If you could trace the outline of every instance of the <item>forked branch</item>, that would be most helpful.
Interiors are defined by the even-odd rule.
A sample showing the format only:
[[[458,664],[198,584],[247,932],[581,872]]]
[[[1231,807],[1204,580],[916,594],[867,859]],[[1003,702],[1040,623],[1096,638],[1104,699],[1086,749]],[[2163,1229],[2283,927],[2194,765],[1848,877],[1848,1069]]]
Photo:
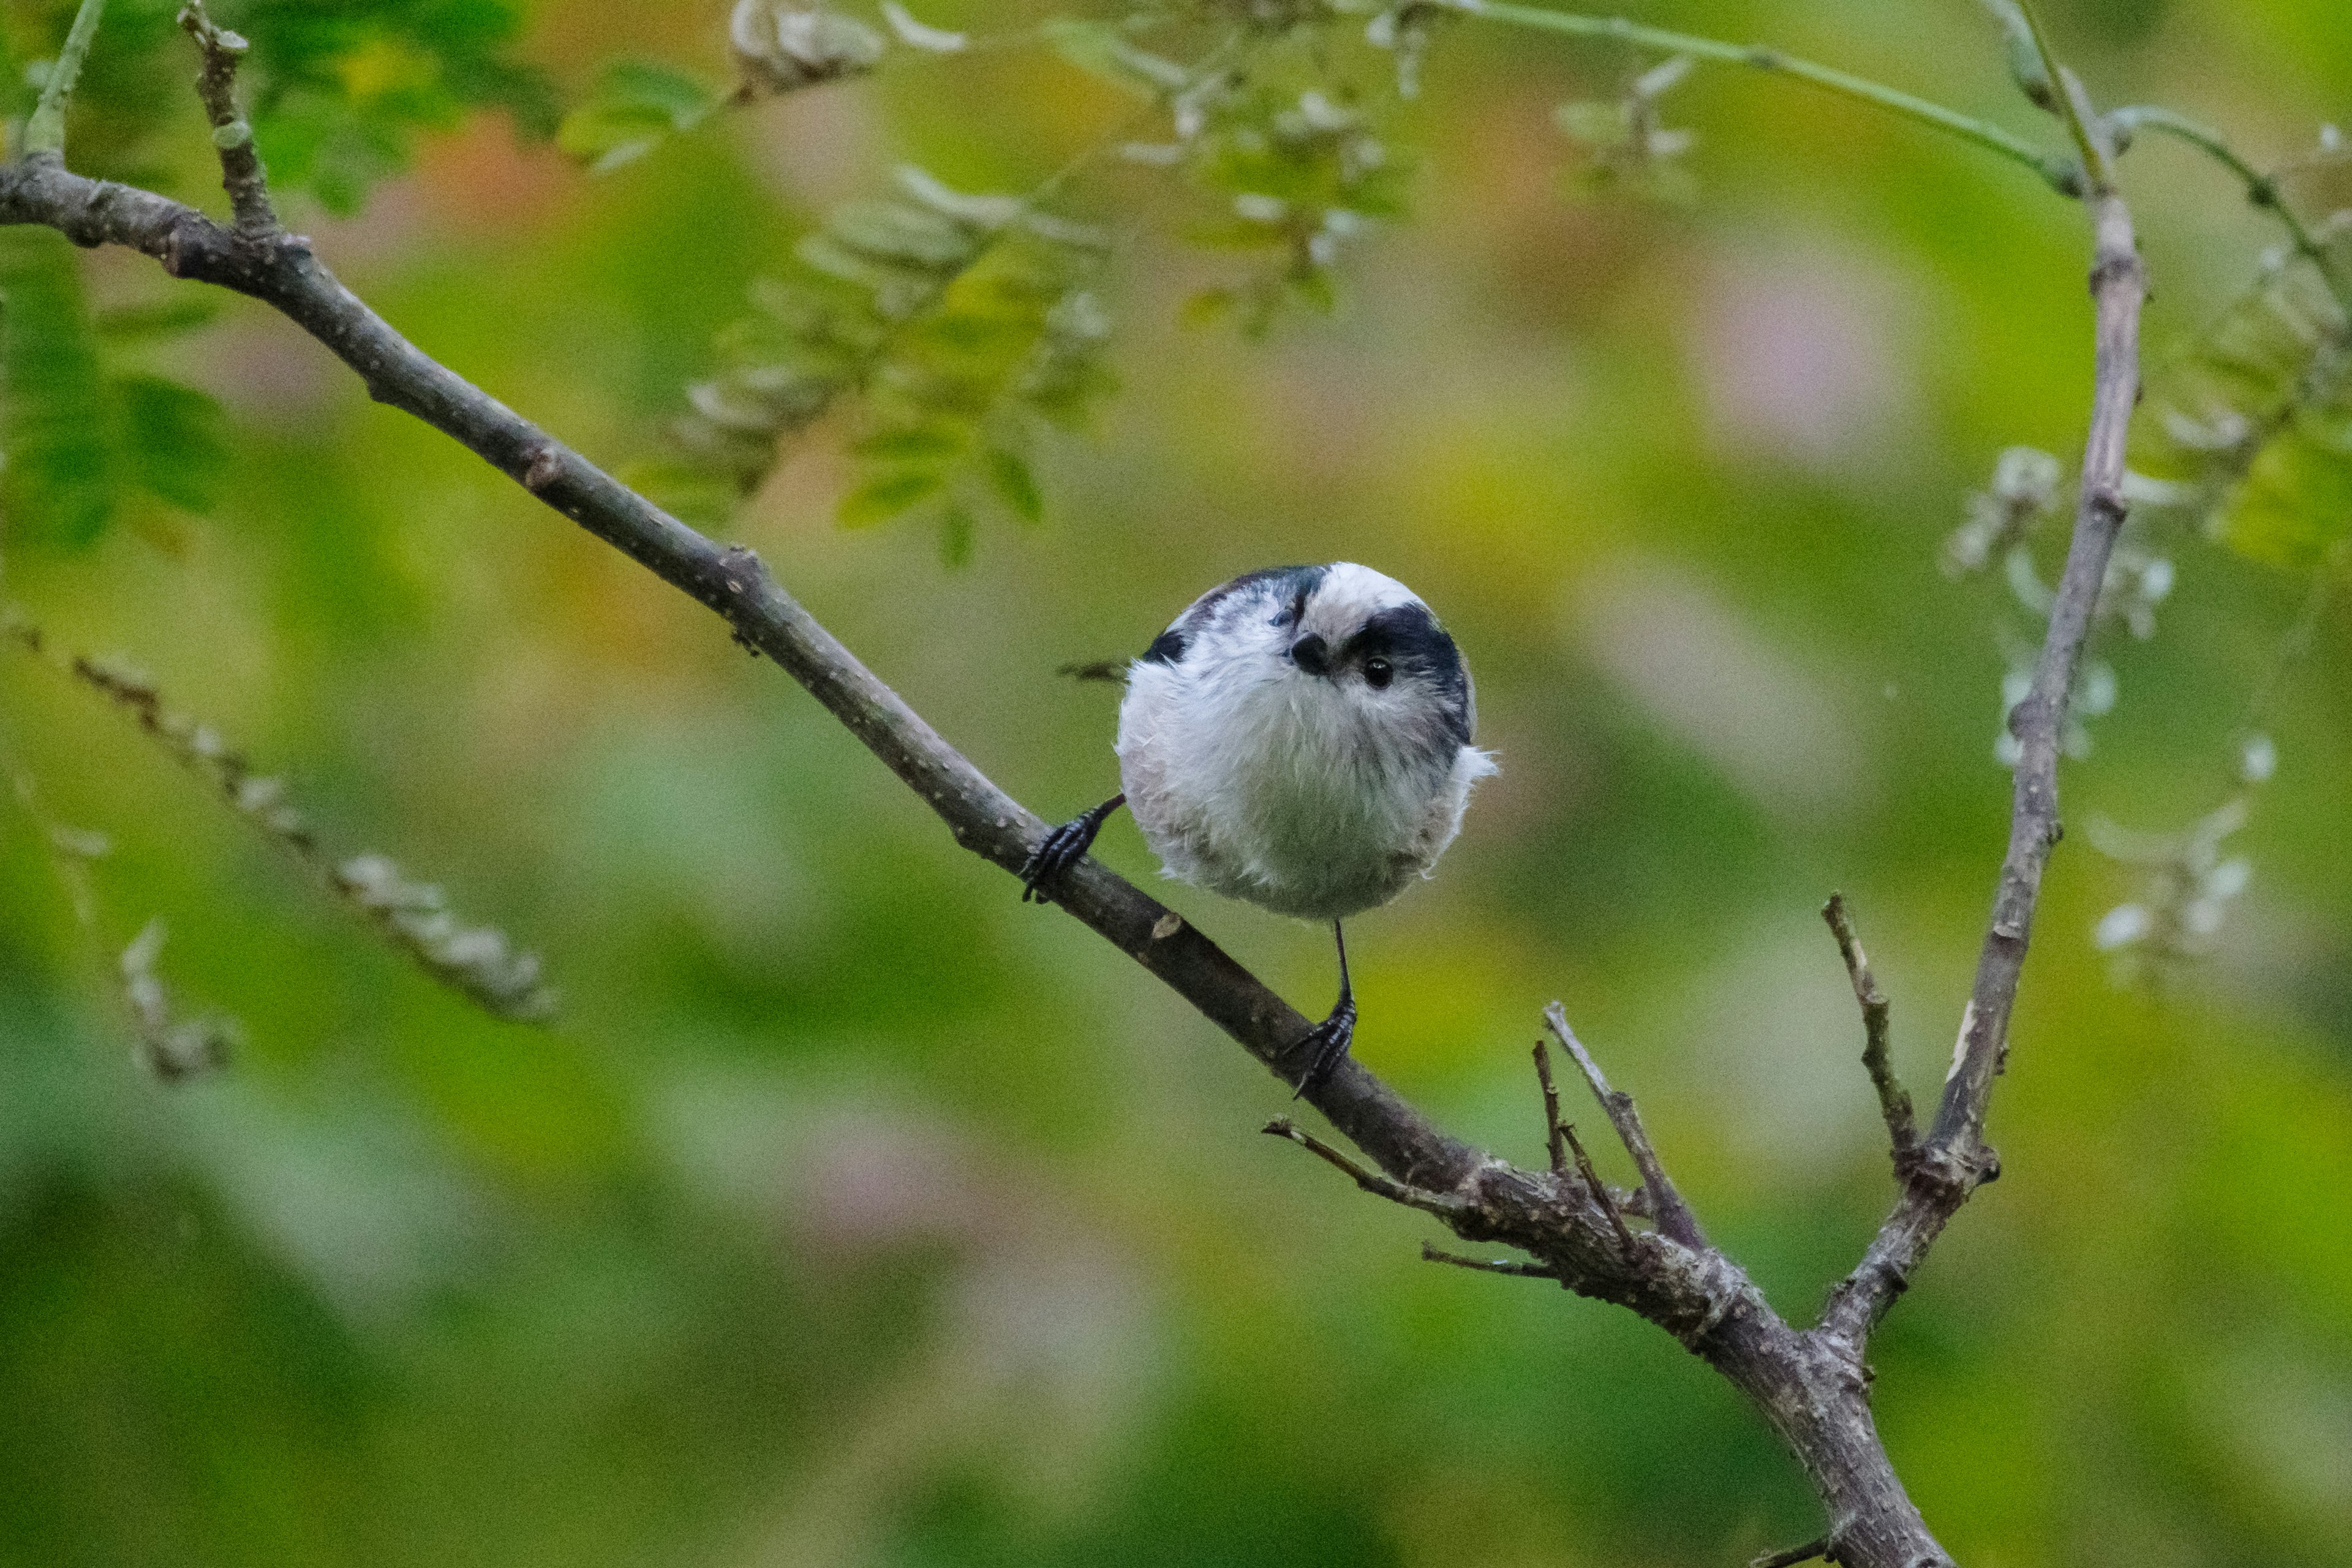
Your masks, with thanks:
[[[1577,1292],[1620,1303],[1668,1331],[1741,1390],[1805,1468],[1833,1526],[1819,1549],[1849,1568],[1937,1568],[1949,1563],[1905,1493],[1875,1432],[1858,1364],[1864,1337],[1972,1188],[1998,1169],[1980,1128],[2001,1055],[2045,860],[2058,835],[2055,771],[2061,720],[2122,510],[2123,437],[2137,377],[2137,326],[2144,289],[2128,214],[2109,185],[2104,147],[2084,143],[2096,248],[2092,281],[2097,318],[2094,407],[2074,542],[2030,694],[2011,717],[2020,745],[2011,837],[1979,972],[1933,1129],[1918,1148],[1895,1209],[1815,1331],[1790,1330],[1732,1261],[1708,1246],[1650,1145],[1629,1097],[1612,1090],[1555,1005],[1547,1016],[1635,1158],[1657,1234],[1633,1234],[1565,1121],[1551,1114],[1551,1171],[1526,1173],[1444,1133],[1354,1058],[1345,1058],[1306,1096],[1379,1170],[1370,1170],[1286,1122],[1268,1128],[1342,1169],[1364,1189],[1434,1215],[1468,1240],[1504,1242],[1537,1259],[1502,1271],[1547,1275]],[[61,160],[64,59],[36,121],[56,137],[0,171],[0,223],[47,225],[84,246],[121,245],[154,258],[173,276],[217,284],[264,301],[301,327],[356,371],[373,395],[446,432],[559,511],[723,617],[733,636],[788,671],[942,818],[960,845],[1015,873],[1045,835],[1046,826],[982,774],[791,597],[748,549],[721,546],[662,510],[409,343],[320,265],[307,241],[275,229],[258,165],[240,157],[225,37],[191,7],[206,61],[204,91],[238,221],[227,227],[160,195],[71,174]],[[1066,876],[1056,900],[1279,1073],[1309,1023],[1188,923],[1091,859]],[[1471,7],[1531,26],[1643,40],[1628,26],[1493,4]],[[1887,100],[1873,98],[2048,172],[2040,155],[2016,139]],[[86,52],[101,0],[85,0],[68,53]],[[2096,137],[2095,120],[2070,91],[2070,129]],[[1787,70],[1790,62],[1758,50],[1738,63]]]
[[[1651,1211],[1661,1232],[1687,1247],[1704,1251],[1707,1245],[1695,1216],[1665,1173],[1629,1094],[1612,1089],[1598,1064],[1570,1028],[1560,1003],[1553,1002],[1545,1009],[1545,1022],[1576,1063],[1634,1162],[1650,1201]]]

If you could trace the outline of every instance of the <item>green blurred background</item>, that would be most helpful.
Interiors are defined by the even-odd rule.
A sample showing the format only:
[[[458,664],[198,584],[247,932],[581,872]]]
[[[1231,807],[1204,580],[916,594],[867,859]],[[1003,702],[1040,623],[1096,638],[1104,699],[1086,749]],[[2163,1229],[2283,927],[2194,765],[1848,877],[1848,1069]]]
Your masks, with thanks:
[[[5,748],[51,819],[110,835],[86,931],[30,816],[0,802],[0,1563],[35,1564],[1654,1564],[1732,1562],[1819,1531],[1804,1480],[1727,1388],[1665,1336],[1613,1308],[1417,1260],[1424,1226],[1255,1131],[1287,1092],[1117,952],[974,858],[808,698],[696,607],[404,415],[267,310],[244,303],[143,353],[225,404],[231,467],[210,517],[136,507],[84,548],[17,541],[7,589],[66,646],[126,652],[292,786],[333,844],[381,849],[545,956],[566,1005],[548,1028],[489,1021],[390,952],[112,711],[28,658],[0,665]],[[1045,527],[988,526],[958,572],[922,527],[838,528],[839,432],[821,425],[726,529],[992,777],[1050,818],[1108,793],[1116,691],[1056,679],[1057,665],[1135,651],[1196,592],[1259,564],[1354,558],[1421,591],[1466,648],[1501,766],[1436,880],[1351,926],[1363,1058],[1454,1131],[1526,1161],[1542,1148],[1527,1047],[1554,996],[1645,1112],[1685,1192],[1785,1313],[1809,1318],[1892,1195],[1850,994],[1817,906],[1843,888],[1894,1000],[1898,1064],[1926,1096],[1948,1056],[2006,829],[1997,584],[1945,580],[1937,552],[2004,445],[2077,450],[2089,384],[2082,216],[2016,168],[1790,82],[1717,71],[1676,89],[1701,190],[1687,207],[1575,198],[1554,105],[1621,87],[1637,63],[1608,50],[1465,25],[1443,36],[1399,138],[1421,149],[1412,218],[1357,247],[1339,317],[1285,321],[1263,345],[1179,320],[1222,263],[1180,243],[1188,198],[1129,174],[1071,193],[1128,232],[1113,277],[1118,395],[1096,438],[1051,449]],[[1927,1520],[1969,1564],[2352,1563],[2352,652],[2336,616],[2273,706],[2280,768],[2241,840],[2256,870],[2214,957],[2155,993],[2115,986],[2091,928],[2137,884],[2072,834],[2055,863],[1990,1131],[2004,1162],[1874,1344],[1879,1420]],[[593,179],[503,113],[450,114],[351,217],[289,198],[325,260],[426,350],[602,460],[650,453],[746,291],[824,211],[911,159],[969,188],[1022,189],[1119,125],[1129,106],[1042,49],[894,57],[874,79],[760,105]],[[2233,725],[2308,581],[2192,548],[2152,642],[2110,637],[2122,700],[2065,776],[2071,816],[2171,828],[2217,803]],[[2338,0],[2053,0],[2059,38],[2105,100],[2158,99],[2219,122],[2266,163],[2352,110],[2352,35]],[[1693,0],[1640,7],[1642,20],[1801,50],[2058,141],[2015,96],[1994,29],[1962,1]],[[2150,344],[2176,341],[2242,286],[2275,237],[2210,167],[2151,144],[2126,164],[2156,284]],[[717,0],[572,0],[531,12],[512,51],[572,97],[622,53],[726,72]],[[136,1065],[112,956],[156,915],[174,997],[239,1019],[246,1044],[226,1071],[170,1086]],[[1322,933],[1176,888],[1165,896],[1312,1015],[1334,984]],[[140,174],[211,200],[194,107],[161,97]],[[143,259],[99,252],[79,264],[100,306],[180,299]],[[940,1],[924,21],[1000,31],[1035,14]],[[53,49],[64,7],[17,6],[19,53]],[[1139,881],[1157,869],[1123,819],[1097,852]]]

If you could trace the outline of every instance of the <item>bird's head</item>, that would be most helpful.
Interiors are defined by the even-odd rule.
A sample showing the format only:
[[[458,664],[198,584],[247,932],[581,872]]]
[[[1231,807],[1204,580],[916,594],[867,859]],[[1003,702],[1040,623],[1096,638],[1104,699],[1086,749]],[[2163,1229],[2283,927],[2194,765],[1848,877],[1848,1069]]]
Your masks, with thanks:
[[[1397,581],[1361,565],[1343,563],[1268,574],[1261,601],[1267,608],[1268,648],[1291,679],[1307,681],[1371,715],[1446,734],[1460,744],[1468,744],[1475,730],[1475,705],[1469,677],[1455,644],[1423,601]]]

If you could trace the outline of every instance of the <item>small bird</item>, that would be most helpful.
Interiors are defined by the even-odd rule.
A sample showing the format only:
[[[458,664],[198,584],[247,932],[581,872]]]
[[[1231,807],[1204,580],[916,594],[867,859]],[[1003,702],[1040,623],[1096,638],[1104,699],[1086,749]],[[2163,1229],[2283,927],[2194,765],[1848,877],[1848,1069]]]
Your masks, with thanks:
[[[1087,851],[1105,820],[1126,804],[1169,876],[1291,916],[1331,923],[1339,959],[1339,997],[1334,1010],[1300,1042],[1299,1094],[1321,1080],[1348,1052],[1356,1021],[1341,921],[1391,900],[1416,877],[1426,877],[1459,831],[1472,785],[1496,770],[1491,756],[1475,748],[1475,689],[1456,646],[1422,600],[1395,580],[1359,564],[1345,563],[1251,572],[1200,596],[1129,668],[1117,738],[1123,792],[1048,834],[1023,868],[1024,900],[1047,901],[1055,884]]]

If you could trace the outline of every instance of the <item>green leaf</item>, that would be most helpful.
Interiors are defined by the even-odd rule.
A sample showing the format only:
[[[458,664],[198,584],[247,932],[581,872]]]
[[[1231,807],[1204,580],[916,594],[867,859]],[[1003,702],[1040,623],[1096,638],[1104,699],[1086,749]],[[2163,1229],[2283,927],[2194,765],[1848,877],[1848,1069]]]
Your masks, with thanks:
[[[1048,424],[1076,431],[1115,382],[1101,362],[1110,322],[1089,287],[1105,261],[1097,231],[1034,211],[1013,197],[960,194],[915,169],[898,172],[902,198],[849,204],[796,246],[794,271],[755,290],[756,313],[721,332],[722,370],[688,389],[695,410],[677,423],[676,434],[703,465],[731,476],[740,493],[749,493],[772,465],[782,441],[845,398],[865,403],[862,434],[850,446],[861,471],[838,511],[844,524],[861,527],[897,517],[950,489],[969,508],[992,496],[1025,521],[1043,515],[1043,496],[1025,462],[1013,452],[978,445],[982,429],[1016,435]]]
[[[993,446],[985,454],[986,471],[993,489],[1020,520],[1034,526],[1043,521],[1044,498],[1028,462],[1019,454]]]
[[[644,156],[671,135],[690,131],[723,101],[718,89],[698,78],[657,61],[624,60],[608,67],[589,98],[564,116],[556,133],[557,147],[600,174]]]
[[[214,399],[200,391],[153,375],[135,374],[120,377],[113,385],[124,464],[131,477],[149,492],[183,510],[202,514],[215,505],[230,465],[223,411]]]
[[[949,474],[943,466],[894,468],[870,478],[844,498],[836,513],[845,526],[856,527],[867,526],[897,518],[941,490]]]
[[[0,231],[0,450],[6,458],[0,474],[0,501],[19,534],[71,548],[85,546],[100,536],[115,513],[119,494],[111,403],[103,382],[93,326],[82,293],[77,254],[68,241],[49,230],[17,226]]]
[[[2134,468],[2168,487],[2153,507],[2183,511],[2233,551],[2267,564],[2297,568],[2312,565],[2352,531],[2352,334],[2335,303],[2305,268],[2294,266],[2267,273],[2149,375],[2132,435]]]
[[[252,45],[240,73],[258,146],[280,196],[305,189],[332,212],[356,211],[374,184],[406,168],[418,135],[452,130],[475,110],[500,109],[528,135],[543,135],[556,128],[556,100],[544,75],[508,56],[525,19],[520,0],[248,0],[225,16]],[[173,75],[182,78],[184,41],[173,42]]]
[[[2220,535],[2222,542],[2240,553],[2264,563],[2292,569],[2306,569],[2321,563],[2334,546],[2352,532],[2352,415],[2299,409],[2288,428],[2264,445],[2223,512]]]

